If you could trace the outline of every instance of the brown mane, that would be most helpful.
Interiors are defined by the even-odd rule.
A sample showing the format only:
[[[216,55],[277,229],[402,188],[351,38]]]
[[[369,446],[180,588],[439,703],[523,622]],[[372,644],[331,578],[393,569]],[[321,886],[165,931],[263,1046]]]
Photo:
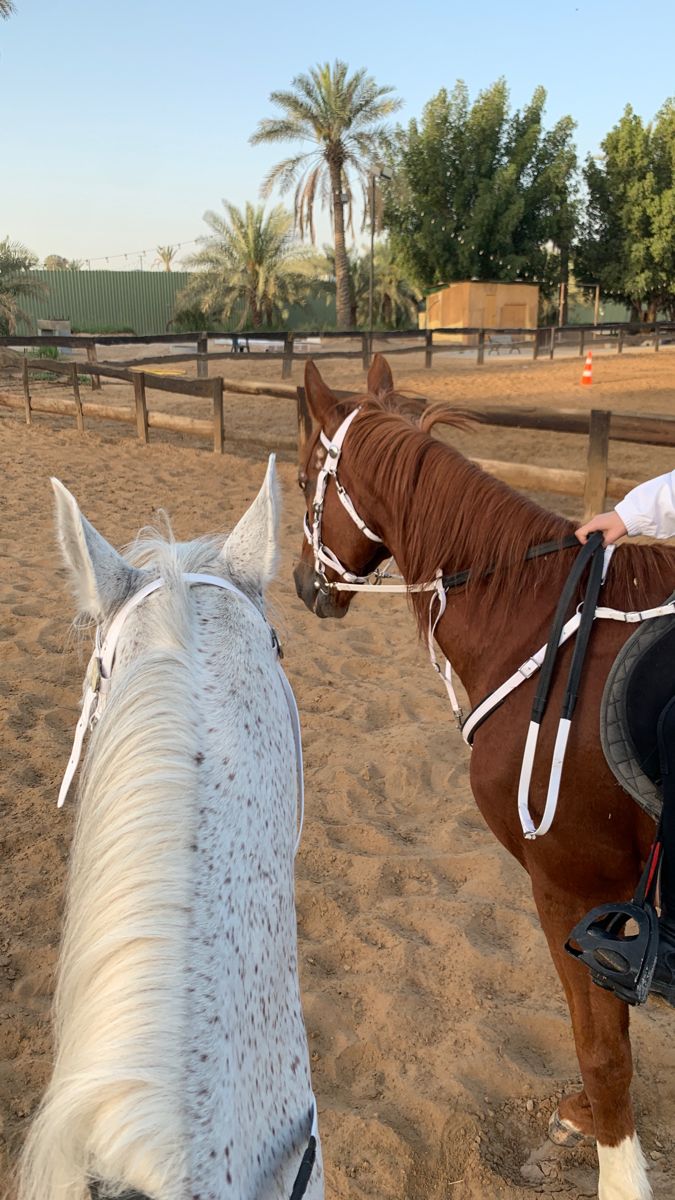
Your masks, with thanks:
[[[447,573],[471,568],[470,588],[480,589],[480,602],[492,608],[498,599],[500,619],[507,621],[518,607],[521,577],[526,573],[527,588],[536,588],[546,567],[546,559],[524,560],[527,549],[537,544],[564,539],[574,532],[575,523],[538,505],[476,466],[455,448],[429,435],[436,423],[463,428],[472,427],[471,415],[436,404],[425,408],[423,401],[391,392],[385,397],[364,396],[335,406],[341,418],[356,403],[364,406],[344,458],[355,504],[370,492],[389,494],[399,524],[395,531],[397,545],[404,547],[405,560],[398,564],[411,584],[432,580],[439,566]],[[624,545],[614,558],[603,600],[608,605],[629,609],[644,606],[647,596],[663,599],[675,588],[675,553],[666,547]],[[428,604],[412,596],[418,619],[425,620]],[[568,571],[571,551],[560,557],[564,572]]]

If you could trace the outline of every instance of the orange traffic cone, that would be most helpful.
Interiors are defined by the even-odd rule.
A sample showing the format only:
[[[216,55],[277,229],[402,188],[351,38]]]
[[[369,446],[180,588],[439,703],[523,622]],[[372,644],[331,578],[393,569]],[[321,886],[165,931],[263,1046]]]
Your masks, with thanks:
[[[592,352],[590,351],[586,355],[586,360],[581,380],[582,385],[592,385]]]

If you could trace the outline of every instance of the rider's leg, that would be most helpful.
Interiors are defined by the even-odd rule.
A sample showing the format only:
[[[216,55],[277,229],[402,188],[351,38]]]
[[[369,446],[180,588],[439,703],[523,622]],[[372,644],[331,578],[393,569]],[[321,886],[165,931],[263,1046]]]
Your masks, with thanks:
[[[662,861],[660,879],[661,918],[659,924],[660,935],[658,960],[650,990],[664,997],[675,1006],[675,697],[665,708],[659,720],[659,741],[663,794],[663,807],[661,828],[662,844]]]

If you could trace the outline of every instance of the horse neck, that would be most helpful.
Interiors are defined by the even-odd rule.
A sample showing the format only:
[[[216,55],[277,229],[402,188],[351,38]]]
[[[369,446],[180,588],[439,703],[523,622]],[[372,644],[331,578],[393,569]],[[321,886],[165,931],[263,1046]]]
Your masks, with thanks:
[[[367,515],[375,522],[408,584],[431,582],[440,568],[445,576],[471,569],[471,583],[447,591],[447,609],[436,630],[437,640],[456,668],[473,701],[501,679],[510,663],[512,669],[544,641],[559,591],[570,565],[570,552],[548,554],[545,559],[525,560],[527,548],[570,535],[572,523],[545,510],[470,463],[454,449],[435,440],[426,481],[427,464],[408,463],[409,476],[378,486]],[[431,596],[425,592],[411,597],[422,632],[426,632]]]
[[[95,734],[84,770],[57,1001],[58,1052],[55,1081],[78,1074],[83,1118],[94,1120],[106,1105],[106,1123],[120,1136],[89,1147],[101,1178],[123,1178],[127,1162],[141,1163],[138,1186],[148,1194],[158,1194],[168,1173],[181,1195],[186,1171],[195,1190],[220,1195],[208,1172],[220,1169],[225,1144],[231,1149],[233,1176],[247,1179],[282,1101],[302,1128],[311,1092],[297,980],[293,872],[296,791],[293,737],[271,647],[261,622],[237,598],[207,587],[186,597],[185,589],[167,587],[142,604],[124,628],[107,708]],[[140,1095],[136,1080],[146,1078],[147,1090]],[[148,1127],[160,1133],[144,1142]],[[299,1140],[296,1125],[287,1136]]]

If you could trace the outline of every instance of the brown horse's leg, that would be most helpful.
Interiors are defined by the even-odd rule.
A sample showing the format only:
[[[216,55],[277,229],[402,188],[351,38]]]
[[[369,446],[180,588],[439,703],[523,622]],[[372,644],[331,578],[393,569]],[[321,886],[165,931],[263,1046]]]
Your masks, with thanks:
[[[635,1129],[630,1093],[632,1059],[629,1035],[629,1010],[627,1005],[593,983],[587,971],[564,953],[564,943],[570,930],[582,914],[571,905],[569,895],[533,878],[533,891],[541,923],[555,964],[564,986],[570,1009],[577,1053],[585,1090],[561,1104],[561,1117],[582,1133],[594,1133],[597,1143],[600,1171],[599,1200],[649,1200],[652,1193],[647,1179],[645,1163]]]

